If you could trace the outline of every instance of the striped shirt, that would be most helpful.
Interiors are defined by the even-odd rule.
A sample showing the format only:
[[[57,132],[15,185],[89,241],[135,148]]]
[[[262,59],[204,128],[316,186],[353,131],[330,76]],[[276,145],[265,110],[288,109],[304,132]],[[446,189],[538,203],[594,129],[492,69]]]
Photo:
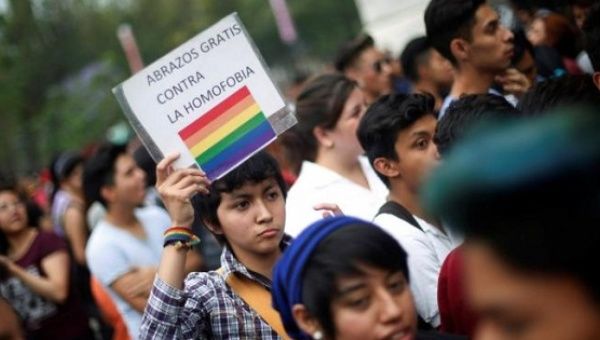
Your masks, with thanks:
[[[234,274],[243,276],[257,282],[268,290],[271,291],[271,280],[257,273],[252,272],[239,262],[228,247],[224,247],[221,257],[222,275],[215,271],[190,273],[185,280],[183,290],[176,289],[168,285],[157,276],[142,319],[142,324],[140,332],[140,339],[281,339],[278,335],[251,307],[232,291],[225,281],[227,276]],[[282,249],[286,247],[292,239],[286,235],[282,241]]]

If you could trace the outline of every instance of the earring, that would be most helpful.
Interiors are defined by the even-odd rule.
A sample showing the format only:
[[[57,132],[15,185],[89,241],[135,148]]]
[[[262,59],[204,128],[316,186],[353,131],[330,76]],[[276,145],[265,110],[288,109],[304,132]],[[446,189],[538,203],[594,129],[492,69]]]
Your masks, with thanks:
[[[321,340],[323,339],[323,335],[321,331],[315,331],[312,336],[313,339],[316,340]]]

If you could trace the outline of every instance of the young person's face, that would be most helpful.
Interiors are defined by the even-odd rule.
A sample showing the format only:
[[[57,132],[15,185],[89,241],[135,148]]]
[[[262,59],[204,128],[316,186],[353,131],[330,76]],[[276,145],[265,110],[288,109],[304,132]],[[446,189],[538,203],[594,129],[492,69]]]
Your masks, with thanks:
[[[429,53],[428,61],[425,72],[422,76],[430,79],[435,84],[440,88],[449,88],[453,81],[453,72],[451,63],[446,59],[435,49],[431,48],[428,53]]]
[[[536,18],[532,23],[529,28],[527,32],[527,37],[530,42],[533,46],[539,46],[544,44],[546,39],[546,32],[544,20],[540,18]]]
[[[110,193],[110,198],[105,197],[110,204],[124,204],[131,207],[136,207],[143,203],[146,195],[145,180],[145,173],[137,165],[134,159],[128,154],[120,154],[117,158],[114,164],[114,184],[110,186],[106,187]]]
[[[396,140],[395,149],[397,156],[399,160],[396,165],[398,169],[399,176],[405,183],[410,190],[416,192],[421,185],[423,181],[432,169],[436,167],[439,162],[439,155],[436,146],[433,141],[437,120],[433,115],[426,115],[415,121],[409,128],[400,131]]]
[[[581,30],[584,24],[590,9],[590,7],[588,6],[576,5],[572,5],[571,7],[574,19],[577,27]]]
[[[334,150],[349,159],[354,159],[364,152],[357,138],[356,131],[362,117],[363,117],[366,110],[365,99],[363,92],[359,88],[355,88],[351,93],[345,103],[341,114],[333,129],[327,132],[333,143]]]
[[[412,295],[407,280],[401,271],[393,272],[368,266],[361,266],[364,275],[341,278],[337,281],[337,289],[338,293],[333,299],[331,308],[335,329],[335,338],[344,340],[395,339],[410,340],[415,338],[417,323],[416,313]]]
[[[70,175],[65,179],[67,185],[76,190],[81,190],[82,188],[83,183],[82,179],[83,173],[83,164],[78,164],[72,171]]]
[[[10,234],[22,231],[28,225],[26,208],[24,203],[13,191],[0,191],[0,231],[6,234]]]
[[[372,47],[363,51],[357,62],[356,66],[352,67],[349,73],[349,77],[355,80],[368,96],[373,101],[382,95],[390,93],[392,85],[391,80],[392,68],[390,64],[390,60],[380,51],[374,47]]]
[[[285,203],[282,191],[275,179],[269,178],[257,183],[248,183],[239,188],[228,193],[221,193],[221,201],[216,213],[220,223],[220,228],[211,227],[224,236],[238,258],[245,256],[268,255],[278,250],[284,233],[285,213]]]
[[[562,340],[572,339],[585,340],[600,339],[600,307],[592,301],[592,297],[585,293],[583,286],[571,278],[559,275],[551,276],[520,271],[507,264],[486,245],[479,243],[466,243],[464,254],[465,281],[467,294],[472,307],[479,318],[475,339],[548,340]]]
[[[468,61],[477,69],[498,73],[503,71],[509,67],[513,53],[513,36],[512,32],[500,24],[498,13],[490,6],[485,4],[478,8],[475,14],[475,23],[472,29],[472,38],[468,45]]]

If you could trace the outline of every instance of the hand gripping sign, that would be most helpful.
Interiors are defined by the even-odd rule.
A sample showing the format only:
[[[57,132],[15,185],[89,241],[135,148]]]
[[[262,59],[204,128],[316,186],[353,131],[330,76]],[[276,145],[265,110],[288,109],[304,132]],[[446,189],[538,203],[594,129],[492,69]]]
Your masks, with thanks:
[[[268,74],[267,67],[236,13],[233,13],[178,47],[114,88],[113,91],[130,123],[155,161],[162,159],[164,154],[177,151],[182,155],[175,163],[176,168],[196,166],[206,172],[209,179],[218,179],[273,141],[277,136],[295,124],[297,120],[287,107],[281,94]]]

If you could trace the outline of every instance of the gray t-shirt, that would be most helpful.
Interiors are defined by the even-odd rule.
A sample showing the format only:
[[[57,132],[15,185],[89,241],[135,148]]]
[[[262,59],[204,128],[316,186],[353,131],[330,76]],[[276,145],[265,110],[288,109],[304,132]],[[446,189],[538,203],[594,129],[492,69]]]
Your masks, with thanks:
[[[103,285],[115,303],[128,329],[129,334],[133,339],[137,339],[142,315],[135,310],[111,289],[110,285],[118,278],[130,271],[135,267],[158,266],[163,246],[163,233],[170,225],[170,218],[164,209],[157,207],[145,207],[136,210],[135,214],[144,229],[146,235],[146,239],[141,239],[126,231],[109,223],[103,219],[96,226],[86,246],[86,259],[91,272]]]

